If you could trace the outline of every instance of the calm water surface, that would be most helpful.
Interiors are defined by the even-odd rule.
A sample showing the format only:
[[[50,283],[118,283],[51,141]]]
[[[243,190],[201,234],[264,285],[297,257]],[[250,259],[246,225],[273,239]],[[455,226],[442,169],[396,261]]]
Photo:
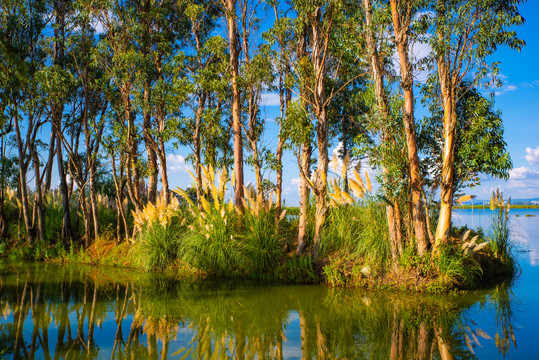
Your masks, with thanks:
[[[525,213],[539,215],[538,210],[512,210],[512,223],[517,243],[521,275],[511,283],[504,283],[464,295],[428,296],[338,290],[315,286],[263,286],[255,283],[213,282],[179,282],[166,276],[114,269],[75,267],[62,267],[40,264],[0,263],[0,355],[9,359],[207,359],[461,359],[538,359],[539,330],[539,217],[524,217]],[[458,210],[455,215],[455,223],[489,230],[489,212]]]

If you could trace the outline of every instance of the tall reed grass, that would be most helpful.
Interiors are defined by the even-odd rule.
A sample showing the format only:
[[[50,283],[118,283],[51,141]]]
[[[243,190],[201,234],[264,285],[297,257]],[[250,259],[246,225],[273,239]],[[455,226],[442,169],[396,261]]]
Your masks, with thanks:
[[[510,237],[510,229],[509,212],[511,205],[511,199],[504,201],[502,193],[497,189],[491,197],[490,206],[492,212],[492,221],[491,230],[490,245],[494,253],[495,257],[503,261],[511,261],[511,254],[513,246]]]

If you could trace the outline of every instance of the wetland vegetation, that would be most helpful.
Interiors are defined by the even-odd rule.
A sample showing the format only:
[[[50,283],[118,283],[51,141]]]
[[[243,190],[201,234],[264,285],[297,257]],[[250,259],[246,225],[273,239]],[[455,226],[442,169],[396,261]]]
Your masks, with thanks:
[[[334,0],[281,2],[252,0],[165,0],[161,1],[5,0],[0,7],[0,256],[14,260],[40,260],[122,266],[175,272],[187,276],[240,277],[302,283],[326,283],[334,286],[395,287],[434,292],[473,288],[491,276],[513,274],[514,266],[507,223],[510,204],[496,191],[491,202],[499,225],[491,235],[452,227],[453,204],[465,202],[467,188],[477,185],[481,174],[507,179],[512,163],[503,138],[502,118],[492,99],[480,90],[498,83],[499,66],[495,51],[503,45],[518,51],[525,45],[514,30],[523,23],[518,0],[396,1],[383,2]],[[289,179],[297,173],[293,186],[299,185],[299,211],[287,215],[285,178]],[[178,167],[192,174],[191,186],[176,189],[171,175]],[[414,58],[413,43],[428,46],[432,51],[421,62]],[[418,66],[426,74],[426,82],[413,82]],[[272,106],[275,121],[266,120]]]

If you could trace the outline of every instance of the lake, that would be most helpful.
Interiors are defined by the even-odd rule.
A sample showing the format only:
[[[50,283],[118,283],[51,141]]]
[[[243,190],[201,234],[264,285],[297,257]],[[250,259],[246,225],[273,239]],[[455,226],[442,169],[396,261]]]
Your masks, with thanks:
[[[539,210],[511,210],[511,220],[521,272],[516,279],[459,295],[430,296],[411,294],[334,289],[318,286],[273,285],[231,280],[209,281],[179,281],[162,274],[151,274],[131,270],[77,266],[57,266],[48,264],[0,262],[0,358],[15,359],[207,359],[411,359],[537,359],[536,342],[539,334],[539,217],[526,217],[525,214],[539,215]],[[490,223],[490,211],[456,210],[454,218],[455,224],[488,230]]]

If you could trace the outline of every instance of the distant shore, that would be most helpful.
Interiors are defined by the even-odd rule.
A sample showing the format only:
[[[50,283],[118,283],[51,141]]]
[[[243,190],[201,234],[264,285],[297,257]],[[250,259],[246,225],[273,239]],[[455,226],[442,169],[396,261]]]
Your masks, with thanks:
[[[488,204],[482,205],[484,204],[475,204],[473,205],[462,205],[454,206],[454,209],[490,209],[490,207]],[[510,209],[539,209],[539,205],[515,205],[511,204]]]

